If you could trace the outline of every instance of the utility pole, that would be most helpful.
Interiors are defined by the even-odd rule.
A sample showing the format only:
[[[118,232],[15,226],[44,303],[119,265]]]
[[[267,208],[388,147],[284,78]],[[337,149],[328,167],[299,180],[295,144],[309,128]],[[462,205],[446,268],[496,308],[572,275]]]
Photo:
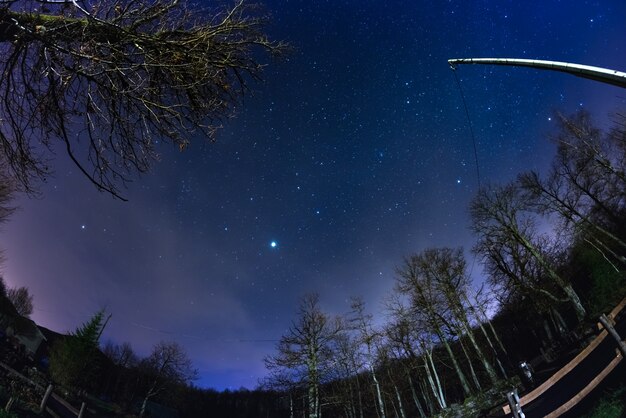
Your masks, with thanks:
[[[572,63],[543,60],[522,59],[508,58],[467,58],[463,59],[449,59],[448,62],[452,69],[455,69],[457,64],[481,64],[494,65],[515,66],[530,67],[539,69],[559,71],[571,74],[576,76],[593,80],[609,84],[623,88],[626,88],[626,72],[622,72],[604,68],[586,65]]]

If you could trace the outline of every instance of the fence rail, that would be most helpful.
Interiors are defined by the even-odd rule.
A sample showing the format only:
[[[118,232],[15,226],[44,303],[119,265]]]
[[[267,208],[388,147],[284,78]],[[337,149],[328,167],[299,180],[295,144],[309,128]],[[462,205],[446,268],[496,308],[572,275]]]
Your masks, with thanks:
[[[54,416],[58,416],[64,418],[84,418],[86,408],[86,404],[83,402],[79,411],[66,400],[57,394],[53,392],[53,387],[51,384],[46,388],[29,378],[23,375],[8,365],[0,361],[0,368],[5,370],[8,374],[17,378],[41,392],[41,396],[40,413],[45,410]]]
[[[519,405],[524,406],[530,404],[556,385],[560,380],[564,378],[600,346],[609,334],[604,326],[600,326],[602,330],[591,343],[574,358],[565,365],[539,386],[519,399]],[[597,374],[593,378],[582,390],[566,402],[547,415],[552,418],[558,417],[572,408],[593,390],[620,362],[623,358],[622,354],[618,351],[616,356]],[[626,306],[626,297],[607,315],[609,320],[614,322],[618,315]],[[511,407],[503,404],[502,409],[506,415],[511,414]]]

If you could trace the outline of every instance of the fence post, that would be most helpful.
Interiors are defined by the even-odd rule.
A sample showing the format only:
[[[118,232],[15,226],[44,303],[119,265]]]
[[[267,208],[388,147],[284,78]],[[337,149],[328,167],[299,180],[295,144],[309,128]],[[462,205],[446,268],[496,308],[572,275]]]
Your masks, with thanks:
[[[626,344],[621,338],[615,329],[613,325],[611,320],[604,314],[602,314],[599,319],[603,326],[607,331],[616,341],[618,345],[620,351],[622,355],[622,357],[626,358]]]
[[[81,406],[81,408],[79,413],[78,418],[82,418],[84,417],[84,413],[86,408],[86,405],[84,401]]]
[[[515,418],[525,418],[525,414],[523,413],[521,408],[520,401],[517,389],[513,389],[507,393],[507,399],[514,417]]]
[[[51,394],[53,389],[53,385],[51,384],[49,384],[43,397],[40,406],[40,410],[39,412],[40,414],[44,412],[46,407],[46,405]]]

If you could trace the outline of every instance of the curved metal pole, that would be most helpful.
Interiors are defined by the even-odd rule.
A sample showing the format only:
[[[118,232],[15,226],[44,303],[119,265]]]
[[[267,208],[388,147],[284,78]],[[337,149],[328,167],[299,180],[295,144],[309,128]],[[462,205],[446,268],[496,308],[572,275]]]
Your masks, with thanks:
[[[505,58],[468,58],[464,59],[449,59],[447,63],[454,69],[457,64],[483,64],[530,67],[539,69],[552,70],[568,73],[580,77],[602,82],[623,88],[626,88],[626,73],[614,70],[591,66],[572,63],[542,60]]]

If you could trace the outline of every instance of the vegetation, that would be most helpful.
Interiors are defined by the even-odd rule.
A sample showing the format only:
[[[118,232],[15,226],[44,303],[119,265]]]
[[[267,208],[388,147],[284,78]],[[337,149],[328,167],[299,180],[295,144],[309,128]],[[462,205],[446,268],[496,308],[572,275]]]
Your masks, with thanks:
[[[106,324],[104,311],[98,311],[89,321],[78,328],[70,335],[57,341],[51,349],[50,358],[50,372],[53,380],[57,383],[70,388],[92,389],[99,372],[100,365],[98,354],[99,338]]]
[[[561,117],[561,128],[557,138],[557,155],[545,177],[533,172],[523,173],[509,184],[485,186],[473,199],[470,211],[476,242],[473,250],[483,264],[488,287],[476,288],[470,280],[463,248],[428,248],[405,257],[396,269],[395,288],[385,301],[386,322],[376,323],[362,300],[353,298],[344,315],[334,316],[324,312],[317,294],[302,297],[292,325],[277,343],[276,352],[265,359],[269,374],[260,389],[219,392],[192,387],[197,373],[183,348],[174,342],[159,342],[145,359],[139,358],[128,343],[118,345],[108,342],[100,352],[99,338],[106,323],[104,311],[98,313],[68,337],[57,339],[50,354],[50,374],[55,381],[77,393],[85,390],[113,401],[109,412],[146,414],[151,400],[174,407],[185,417],[202,416],[208,411],[217,416],[242,417],[337,417],[362,418],[368,416],[388,417],[478,415],[503,402],[505,390],[521,384],[517,363],[535,358],[546,358],[589,330],[587,326],[626,294],[626,198],[626,123],[606,133],[595,128],[587,114],[581,112],[569,118]],[[0,293],[12,299],[13,312],[26,313],[33,308],[27,290],[7,289],[0,280]],[[624,412],[623,391],[604,399],[591,416],[618,416]],[[18,302],[18,292],[26,302]]]
[[[27,287],[11,288],[6,285],[3,276],[0,276],[0,313],[7,312],[12,315],[19,316],[28,317],[32,314],[33,308],[33,297],[30,293]]]
[[[382,417],[478,415],[503,402],[505,390],[516,384],[517,362],[549,354],[575,338],[573,331],[586,332],[585,327],[625,295],[626,226],[626,152],[624,122],[606,134],[596,129],[586,113],[580,112],[569,118],[560,116],[561,128],[556,138],[557,154],[545,178],[534,172],[523,173],[507,185],[487,185],[477,193],[470,206],[472,228],[478,240],[473,250],[483,263],[490,290],[474,289],[468,275],[463,249],[429,248],[406,257],[396,270],[396,288],[386,303],[388,323],[375,327],[361,300],[353,301],[350,313],[335,321],[330,333],[328,316],[319,310],[318,298],[314,296],[314,317],[301,307],[296,324],[304,324],[304,318],[316,319],[291,330],[277,346],[278,354],[267,361],[271,375],[266,385],[288,394],[290,415],[363,417],[376,415]],[[620,402],[608,400],[599,407],[602,411],[622,411]],[[302,356],[297,356],[285,343],[301,337]],[[486,312],[494,308],[493,297],[498,301],[498,312],[491,320]],[[320,335],[310,334],[310,330],[327,331]],[[313,342],[316,349],[306,349]]]
[[[13,305],[17,311],[20,316],[28,317],[32,314],[33,310],[33,296],[29,292],[28,287],[21,287],[17,288],[12,288],[7,290],[6,295]]]
[[[241,0],[228,9],[205,11],[191,8],[183,0],[101,0],[85,3],[68,0],[18,0],[3,2],[0,6],[0,105],[0,157],[6,162],[7,174],[22,190],[33,190],[34,184],[50,174],[49,159],[59,143],[81,172],[100,189],[117,196],[119,186],[127,182],[132,174],[145,172],[157,158],[156,144],[161,141],[175,144],[181,150],[187,149],[192,137],[214,138],[221,121],[230,116],[246,90],[249,81],[260,76],[259,50],[276,53],[283,49],[283,45],[269,40],[263,33],[264,16]]]
[[[626,388],[621,387],[606,395],[602,398],[588,415],[586,415],[586,418],[619,418],[623,417],[626,411],[626,403],[625,399],[626,392]]]

